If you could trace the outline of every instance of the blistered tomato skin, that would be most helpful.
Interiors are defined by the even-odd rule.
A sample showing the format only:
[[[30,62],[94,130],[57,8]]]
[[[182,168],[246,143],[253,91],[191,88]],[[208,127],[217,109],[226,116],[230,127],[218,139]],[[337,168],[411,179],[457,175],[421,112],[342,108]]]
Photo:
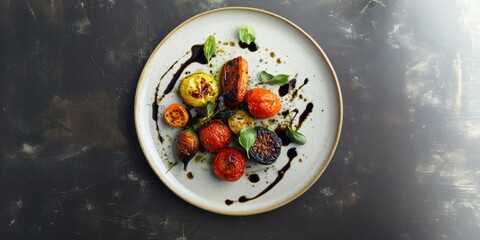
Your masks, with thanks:
[[[246,159],[242,153],[239,150],[231,148],[223,148],[215,157],[213,163],[213,169],[215,174],[221,179],[228,181],[236,181],[241,178],[244,174],[246,167]]]
[[[231,140],[231,133],[229,127],[219,120],[215,120],[208,123],[201,127],[199,131],[199,135],[200,141],[203,147],[208,151],[215,153],[228,146]]]
[[[173,127],[182,127],[186,125],[189,119],[189,116],[187,110],[181,105],[177,103],[174,103],[168,106],[164,113],[164,118],[167,124]]]
[[[255,88],[247,92],[245,99],[249,111],[252,116],[259,119],[264,119],[269,118],[275,116],[279,112],[281,108],[281,104],[280,99],[276,94],[266,89],[262,88]]]

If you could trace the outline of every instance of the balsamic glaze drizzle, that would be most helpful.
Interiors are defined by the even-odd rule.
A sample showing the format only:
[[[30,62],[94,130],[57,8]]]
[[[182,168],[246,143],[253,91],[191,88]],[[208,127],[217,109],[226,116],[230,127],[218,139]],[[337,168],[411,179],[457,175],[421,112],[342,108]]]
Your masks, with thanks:
[[[203,50],[203,45],[194,45],[191,49],[191,57],[185,61],[175,73],[160,98],[158,98],[160,83],[158,83],[155,91],[154,100],[152,104],[152,118],[156,124],[156,128],[160,142],[163,143],[163,139],[160,133],[158,123],[158,110],[159,106],[158,103],[161,102],[164,97],[172,91],[181,74],[182,74],[186,67],[188,67],[191,63],[196,62],[202,64],[207,64],[207,60],[204,55]],[[160,81],[161,82],[168,72],[170,72],[173,68],[178,62],[177,59],[169,68],[165,73],[161,76]]]
[[[309,79],[307,78],[305,78],[304,83],[298,88],[300,89],[304,86],[309,82]]]
[[[286,172],[287,172],[291,165],[292,160],[298,155],[296,148],[291,148],[287,151],[287,155],[289,159],[288,163],[282,167],[278,172],[277,170],[277,176],[275,180],[271,183],[263,190],[258,194],[252,197],[243,196],[239,197],[237,201],[241,203],[247,202],[248,201],[253,200],[261,196],[266,193],[274,187],[284,176]],[[224,202],[228,205],[232,205],[235,201],[228,199]]]
[[[251,42],[250,44],[242,43],[244,42],[239,41],[239,45],[242,49],[249,48],[247,49],[251,52],[254,52],[258,50],[259,48],[256,44],[255,42]]]
[[[170,93],[173,89],[178,79],[188,65],[189,66],[191,63],[196,62],[202,64],[206,64],[208,63],[206,58],[203,52],[203,45],[193,45],[191,49],[192,56],[182,64],[173,77],[169,83],[166,89],[164,90],[163,95]]]
[[[280,97],[283,97],[289,93],[291,89],[295,89],[296,81],[295,77],[288,82],[288,83],[281,86],[278,91]]]
[[[249,181],[253,183],[255,183],[259,181],[260,179],[258,175],[256,174],[250,174],[248,177]]]
[[[297,130],[300,129],[300,128],[304,122],[307,118],[308,116],[312,111],[314,106],[312,102],[309,102],[306,107],[306,108],[302,113],[299,118],[299,122],[297,126]]]

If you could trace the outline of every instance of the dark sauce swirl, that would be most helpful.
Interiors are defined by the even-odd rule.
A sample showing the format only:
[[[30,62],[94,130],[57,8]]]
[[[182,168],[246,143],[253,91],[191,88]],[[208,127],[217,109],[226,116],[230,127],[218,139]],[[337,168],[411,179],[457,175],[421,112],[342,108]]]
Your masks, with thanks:
[[[289,93],[291,89],[295,89],[296,81],[295,77],[288,82],[288,83],[281,86],[278,91],[280,97],[284,97],[285,96]]]
[[[236,202],[244,203],[257,198],[265,194],[266,193],[279,183],[283,178],[285,174],[289,169],[291,165],[292,160],[298,155],[296,148],[291,148],[287,151],[287,155],[289,159],[288,163],[284,165],[281,169],[277,171],[277,176],[275,180],[271,183],[263,190],[258,194],[252,197],[243,196],[239,197],[237,201],[232,200],[228,199],[224,201],[226,205],[230,205]]]
[[[202,64],[207,64],[207,60],[204,55],[203,50],[203,45],[194,45],[191,49],[191,57],[184,62],[180,67],[174,74],[172,78],[160,98],[158,97],[160,89],[160,83],[157,85],[154,96],[154,100],[152,104],[152,118],[156,124],[156,128],[158,136],[160,142],[163,143],[163,138],[160,134],[158,123],[158,112],[159,104],[165,96],[171,92],[175,86],[180,76],[187,67],[192,63],[196,62]],[[168,72],[170,72],[173,68],[178,62],[178,60],[172,64],[169,68],[161,77],[159,82],[161,82]]]
[[[256,44],[255,42],[251,42],[250,44],[247,44],[243,42],[239,41],[239,45],[242,49],[249,48],[247,49],[251,52],[254,52],[258,50],[259,48]]]

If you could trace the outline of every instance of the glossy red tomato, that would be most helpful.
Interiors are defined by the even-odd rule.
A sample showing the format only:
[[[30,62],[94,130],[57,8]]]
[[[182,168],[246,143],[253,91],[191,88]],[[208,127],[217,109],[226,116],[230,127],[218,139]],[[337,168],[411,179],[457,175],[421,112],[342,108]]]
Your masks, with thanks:
[[[199,131],[199,137],[203,147],[208,151],[215,153],[228,146],[231,140],[231,133],[229,127],[219,120],[215,120],[208,123],[201,127]]]
[[[214,159],[213,164],[213,169],[215,174],[221,179],[228,181],[236,181],[241,178],[244,174],[246,167],[246,159],[242,153],[239,150],[231,148],[224,148],[219,152]]]
[[[275,116],[279,112],[281,108],[281,104],[280,100],[278,96],[272,92],[266,89],[262,88],[254,88],[247,93],[245,97],[245,102],[246,100],[248,110],[253,117],[260,119],[264,119],[269,118]]]

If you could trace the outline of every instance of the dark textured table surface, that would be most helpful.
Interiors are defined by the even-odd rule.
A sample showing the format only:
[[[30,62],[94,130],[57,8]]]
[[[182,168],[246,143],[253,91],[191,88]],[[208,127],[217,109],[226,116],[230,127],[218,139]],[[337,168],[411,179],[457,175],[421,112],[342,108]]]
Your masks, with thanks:
[[[88,1],[34,0],[1,0],[0,8],[0,239],[399,239],[480,239],[480,2],[473,0],[402,0],[295,0],[273,1],[102,0]],[[281,208],[267,213],[245,217],[224,216],[204,211],[180,199],[162,183],[149,166],[139,146],[133,119],[133,102],[138,79],[146,60],[159,42],[177,25],[198,13],[225,6],[246,6],[264,9],[286,17],[308,32],[324,48],[338,75],[344,99],[344,125],[337,152],[323,176],[301,197]]]

